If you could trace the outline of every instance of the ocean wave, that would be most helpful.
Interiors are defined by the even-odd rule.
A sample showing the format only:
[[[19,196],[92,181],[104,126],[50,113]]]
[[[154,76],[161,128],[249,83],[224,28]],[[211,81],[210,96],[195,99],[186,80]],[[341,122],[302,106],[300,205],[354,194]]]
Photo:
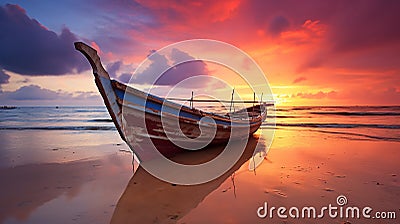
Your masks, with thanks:
[[[338,135],[340,138],[344,138],[350,140],[369,140],[374,141],[372,140],[389,141],[400,142],[400,138],[396,136],[385,136],[369,134],[359,133],[354,133],[359,130],[355,129],[354,130],[355,132],[343,131],[318,129],[321,128],[339,128],[348,127],[352,125],[334,124],[327,125],[315,124],[276,124],[277,128],[275,127],[271,124],[267,125],[264,125],[260,128],[265,129],[275,128],[282,129],[286,129],[282,127],[306,127],[305,131],[317,132],[322,133],[334,135]],[[396,129],[400,129],[400,125],[397,125]],[[379,126],[380,129],[382,125],[376,125],[374,126]],[[277,127],[281,126],[281,128]]]
[[[108,118],[104,119],[97,119],[87,120],[90,122],[113,122],[112,119]]]
[[[376,124],[356,124],[336,123],[276,123],[275,126],[292,127],[298,127],[319,128],[368,128],[387,129],[400,129],[400,125],[396,125]],[[263,124],[263,126],[272,126],[268,124],[267,124]]]
[[[293,111],[300,110],[311,110],[317,108],[321,108],[319,107],[294,107],[292,108],[288,111],[293,110]]]
[[[274,110],[279,111],[302,111],[306,110],[313,111],[326,111],[330,110],[333,112],[340,110],[343,111],[381,111],[385,112],[388,111],[399,112],[400,110],[400,106],[298,106],[290,107],[286,106],[280,107],[279,106]]]
[[[309,112],[309,114],[322,115],[331,115],[348,116],[400,116],[400,112],[356,112],[338,111],[322,111],[318,112]]]
[[[100,113],[107,112],[107,110],[105,109],[75,109],[74,112],[83,113]]]
[[[0,127],[0,130],[63,130],[80,131],[84,131],[95,130],[104,131],[115,130],[117,129],[113,126],[57,126],[37,127],[30,126],[26,127],[13,127],[10,126],[6,127]]]
[[[305,116],[291,115],[267,115],[267,118],[312,118],[310,117]]]
[[[382,136],[370,135],[358,133],[344,132],[331,131],[317,130],[317,131],[322,133],[333,134],[342,135],[351,136],[362,137],[375,140],[392,141],[400,142],[400,138],[392,137]],[[355,139],[358,140],[363,140],[361,139]]]

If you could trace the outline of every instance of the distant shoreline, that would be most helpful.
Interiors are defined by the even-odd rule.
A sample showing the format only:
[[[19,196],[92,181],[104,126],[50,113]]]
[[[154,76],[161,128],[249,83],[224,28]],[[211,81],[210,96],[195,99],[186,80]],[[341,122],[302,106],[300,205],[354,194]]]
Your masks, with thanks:
[[[18,107],[14,106],[0,106],[0,109],[5,110],[11,109],[15,109]]]

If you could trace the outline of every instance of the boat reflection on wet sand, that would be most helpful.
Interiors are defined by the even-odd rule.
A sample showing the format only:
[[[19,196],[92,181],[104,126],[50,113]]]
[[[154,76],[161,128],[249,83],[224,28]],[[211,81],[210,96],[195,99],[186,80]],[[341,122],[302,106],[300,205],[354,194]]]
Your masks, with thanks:
[[[219,177],[209,182],[203,184],[187,186],[181,185],[177,185],[165,182],[153,176],[140,166],[137,169],[135,173],[129,182],[116,207],[112,218],[111,223],[175,223],[200,204],[204,199],[208,195],[218,188],[226,179],[231,178],[233,182],[233,188],[235,188],[234,181],[235,173],[243,164],[250,173],[247,167],[251,167],[246,162],[250,163],[254,162],[252,158],[253,155],[260,155],[259,151],[265,150],[266,148],[262,141],[258,141],[258,137],[250,137],[243,153],[237,162],[225,173]],[[170,159],[178,163],[190,165],[203,163],[216,157],[225,147],[222,146],[202,150],[184,153],[180,154]],[[235,189],[233,191],[235,195]]]

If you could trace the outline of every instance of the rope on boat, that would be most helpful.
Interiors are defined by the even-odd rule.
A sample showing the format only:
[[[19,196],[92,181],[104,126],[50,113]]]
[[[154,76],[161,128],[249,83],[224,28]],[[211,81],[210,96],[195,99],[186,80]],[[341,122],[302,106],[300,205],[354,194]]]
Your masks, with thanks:
[[[264,104],[263,99],[263,92],[261,95],[260,101],[256,101],[256,94],[257,93],[253,92],[253,100],[233,100],[234,98],[234,93],[235,89],[233,89],[231,97],[231,100],[225,100],[205,99],[194,99],[194,94],[193,90],[191,93],[191,97],[190,99],[180,98],[165,98],[166,100],[175,101],[189,101],[189,107],[193,109],[194,107],[193,102],[206,102],[225,103],[230,103],[230,106],[229,113],[231,113],[233,107],[233,112],[235,112],[235,108],[234,103],[252,103],[253,105],[252,109],[253,111],[252,116],[253,116],[255,109],[255,103],[259,103],[260,105],[260,109],[261,111],[263,107],[268,106],[273,106],[274,102]]]
[[[230,112],[231,114],[232,105],[235,113],[234,101],[233,103],[234,94],[234,90],[236,89],[233,88],[231,99],[231,100],[230,104],[231,102],[230,107]]]
[[[193,102],[214,102],[219,103],[217,102],[226,103],[251,103],[253,104],[258,103],[262,104],[264,103],[262,99],[263,98],[263,94],[261,94],[261,98],[260,101],[255,100],[223,100],[205,99],[194,99],[193,97],[188,99],[182,98],[165,98],[166,100],[177,101],[188,101],[192,103]],[[274,102],[270,102],[272,103],[267,103],[267,105],[274,105]],[[190,105],[193,106],[193,104]]]
[[[193,94],[194,94],[192,90],[191,94],[192,93],[190,101],[190,106],[193,110]]]
[[[204,102],[214,102],[229,103],[233,102],[234,103],[258,103],[262,101],[245,100],[241,101],[237,100],[236,101],[226,100],[219,100],[197,99],[193,99],[176,98],[165,98],[165,99],[173,101],[181,101]],[[272,102],[271,105],[273,104]]]

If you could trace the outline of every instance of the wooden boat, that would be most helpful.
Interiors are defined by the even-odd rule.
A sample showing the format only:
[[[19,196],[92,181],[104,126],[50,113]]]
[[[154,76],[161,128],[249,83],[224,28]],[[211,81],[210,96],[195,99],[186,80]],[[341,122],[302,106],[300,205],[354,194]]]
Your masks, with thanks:
[[[76,42],[74,47],[85,56],[91,65],[95,77],[95,81],[110,115],[121,137],[130,147],[135,154],[142,160],[148,157],[148,148],[154,147],[165,156],[170,157],[193,146],[193,149],[197,149],[199,145],[202,146],[220,144],[226,143],[230,140],[241,140],[246,139],[255,132],[257,131],[267,115],[266,104],[253,101],[253,106],[244,109],[223,115],[206,112],[201,110],[176,103],[139,90],[128,86],[115,80],[111,80],[109,75],[102,65],[96,50],[81,42]],[[191,102],[196,101],[192,97]]]

